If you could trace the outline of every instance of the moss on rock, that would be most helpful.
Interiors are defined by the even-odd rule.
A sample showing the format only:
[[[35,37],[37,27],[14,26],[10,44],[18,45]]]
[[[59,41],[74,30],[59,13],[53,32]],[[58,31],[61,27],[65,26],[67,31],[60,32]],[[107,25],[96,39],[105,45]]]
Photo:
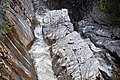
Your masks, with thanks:
[[[3,22],[0,26],[0,30],[6,32],[6,31],[11,29],[13,25],[8,21]]]
[[[100,0],[99,2],[101,10],[104,11],[108,10],[107,9],[107,5],[106,0]]]
[[[100,4],[100,9],[105,12],[109,14],[110,14],[110,20],[109,21],[113,24],[120,24],[120,0],[98,0],[99,6]]]

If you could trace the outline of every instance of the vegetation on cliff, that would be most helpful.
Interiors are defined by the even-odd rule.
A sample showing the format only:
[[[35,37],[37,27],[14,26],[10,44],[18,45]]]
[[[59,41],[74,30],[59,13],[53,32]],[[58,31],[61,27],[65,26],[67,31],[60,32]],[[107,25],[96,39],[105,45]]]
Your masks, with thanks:
[[[110,20],[112,23],[113,24],[120,24],[120,0],[98,0],[100,7],[101,10],[110,14]]]
[[[3,6],[4,8],[8,8],[9,3],[8,0],[3,0]]]
[[[6,21],[4,22],[0,25],[0,31],[2,31],[6,32],[7,30],[11,30],[11,29],[13,25],[10,23],[12,22]]]

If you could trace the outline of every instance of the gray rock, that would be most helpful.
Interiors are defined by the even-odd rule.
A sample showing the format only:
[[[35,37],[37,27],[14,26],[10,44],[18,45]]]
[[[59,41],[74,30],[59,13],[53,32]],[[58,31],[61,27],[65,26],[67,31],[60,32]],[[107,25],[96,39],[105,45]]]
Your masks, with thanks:
[[[49,10],[45,4],[46,3],[42,1],[44,0],[32,0],[32,2],[34,9],[35,13],[39,14],[39,15],[43,14],[48,10]]]
[[[90,22],[87,20],[80,20],[82,21],[78,22],[79,27],[80,25],[79,30],[82,31],[84,33],[91,33],[92,35],[92,33],[99,36],[104,37],[111,38],[113,33],[112,32],[111,28],[108,26],[101,25],[91,22]]]
[[[89,13],[90,15],[94,20],[100,24],[106,24],[110,23],[109,20],[109,15],[111,14],[106,13],[100,9],[100,8],[99,4],[97,0],[94,0],[93,3],[91,11]]]
[[[120,38],[120,27],[118,26],[116,27],[114,27],[113,31],[114,37]]]
[[[89,38],[90,38],[90,39],[96,46],[105,48],[105,49],[110,51],[108,54],[112,56],[110,61],[112,61],[112,57],[114,57],[117,62],[119,62],[120,56],[120,51],[119,53],[120,49],[120,40],[118,39],[119,38],[118,33],[119,31],[119,27],[115,27],[114,29],[112,28],[109,27],[111,26],[106,26],[100,25],[90,22],[86,20],[83,20],[78,23],[79,24],[80,32],[82,32],[82,35],[84,35]],[[115,66],[115,63],[111,63],[114,64],[114,70],[117,70],[117,66]],[[118,37],[117,39],[112,38],[116,36],[114,35],[118,36]],[[119,78],[115,77],[113,79],[119,80]],[[114,74],[114,75],[118,75],[115,71]],[[116,65],[119,65],[119,63],[116,63]]]
[[[55,56],[59,56],[59,58],[56,63],[52,64],[56,66],[52,69],[58,70],[57,65],[54,64],[56,64],[60,63],[59,64],[59,66],[62,67],[66,67],[67,74],[71,75],[72,77],[72,79],[79,80],[89,79],[90,80],[94,80],[98,77],[101,79],[99,80],[104,80],[99,70],[100,70],[106,73],[108,75],[106,76],[112,77],[113,70],[111,62],[113,61],[109,60],[110,59],[111,59],[110,55],[103,50],[99,48],[96,48],[92,42],[88,39],[83,40],[77,32],[72,32],[62,39],[58,40],[54,45],[53,43],[52,50],[52,55]],[[69,44],[69,41],[73,41],[73,43]],[[60,71],[59,73],[56,75],[60,75]],[[54,60],[54,57],[53,58]],[[62,78],[62,75],[61,76]]]
[[[37,16],[40,22],[43,27],[44,38],[47,40],[48,44],[50,44],[52,48],[51,49],[51,54],[53,61],[52,60],[53,69],[58,80],[86,80],[84,79],[92,80],[99,79],[101,80],[110,79],[108,78],[113,79],[113,75],[114,76],[117,74],[113,74],[116,66],[113,66],[113,63],[112,58],[108,52],[106,52],[106,50],[95,47],[95,46],[88,38],[86,39],[82,39],[79,33],[73,31],[73,26],[70,21],[69,17],[67,13],[67,10],[63,9],[65,10],[55,10],[46,12],[45,15],[43,15]],[[90,23],[86,21],[85,23],[84,20],[82,24],[82,22],[78,25],[81,25],[80,30],[84,32],[83,33],[89,36],[95,34],[93,35],[98,35],[101,37],[103,37],[110,38],[111,36],[112,35],[110,30],[104,26],[100,27],[99,25]],[[106,74],[104,78],[103,76],[103,72],[104,73]],[[96,38],[96,36],[94,40],[97,42]],[[91,33],[93,34],[88,34]],[[86,26],[87,24],[87,28]],[[102,30],[103,29],[105,30]]]
[[[73,31],[73,25],[70,21],[70,18],[69,18],[67,9],[63,9],[61,10],[55,10],[46,12],[45,15],[37,16],[37,18],[40,22],[43,27],[44,35],[45,38],[49,38],[49,40],[53,40],[54,39],[55,40],[60,39],[72,31]]]
[[[112,38],[114,37],[118,37],[119,39],[119,27],[115,27],[114,29],[109,27],[110,26],[96,25],[94,24],[96,23],[90,23],[86,21],[83,20],[78,23],[80,27],[80,29],[83,33],[84,34],[90,38],[91,38],[92,42],[99,46],[103,46],[104,47],[112,52],[116,52],[119,57],[120,57],[120,52],[119,54],[120,48],[119,42],[120,40],[116,40]]]

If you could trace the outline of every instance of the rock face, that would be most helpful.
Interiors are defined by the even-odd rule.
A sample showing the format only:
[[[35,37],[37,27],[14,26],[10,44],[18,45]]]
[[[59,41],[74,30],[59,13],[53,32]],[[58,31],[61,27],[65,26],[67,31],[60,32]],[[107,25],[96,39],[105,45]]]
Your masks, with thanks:
[[[114,33],[115,30],[118,30],[119,32],[119,27],[113,27],[115,28],[111,27],[110,29],[110,26],[99,25],[95,23],[88,20],[83,20],[78,23],[79,25],[79,30],[81,33],[83,35],[89,38],[90,38],[90,39],[96,46],[105,48],[105,49],[109,51],[109,53],[113,58],[114,56],[114,60],[116,64],[114,65],[118,65],[115,67],[114,66],[115,70],[113,71],[118,71],[119,74],[119,67],[116,67],[119,66],[120,57],[119,53],[120,55],[119,50],[120,50],[119,39]],[[116,80],[119,80],[119,78],[115,77]],[[117,35],[117,31],[115,32]],[[118,76],[120,75],[116,73]]]
[[[71,0],[31,0],[13,0],[3,1],[4,0],[0,1],[0,29],[0,80],[38,80],[94,80],[120,80],[120,63],[119,65],[120,59],[120,30],[119,25],[114,27],[110,25],[109,20],[109,14],[101,11],[98,2],[96,5],[96,0],[75,0],[77,1]],[[60,10],[49,10],[45,4],[45,3],[52,9],[58,9]],[[61,9],[62,8],[69,8],[67,9]],[[33,35],[33,29],[35,29]],[[32,42],[34,44],[31,46]],[[74,24],[70,23],[73,22]]]
[[[30,28],[31,24],[32,26],[32,21],[34,17],[34,14],[32,4],[30,1],[31,0],[7,0],[6,2],[2,0],[1,0],[1,4],[0,4],[2,12],[1,10],[0,14],[2,15],[1,19],[1,23],[2,22],[0,27],[6,28],[4,29],[0,29],[0,76],[2,80],[36,80],[36,75],[32,59],[31,59],[29,54],[28,53],[28,49],[27,51],[29,44],[33,41],[34,37],[32,32]],[[4,6],[5,5],[7,6]]]
[[[66,8],[69,10],[69,14],[71,19],[73,23],[76,22],[77,22],[83,19],[83,18],[90,17],[100,24],[106,24],[119,25],[120,23],[120,14],[119,16],[120,12],[119,6],[120,1],[118,0],[42,0],[47,3],[48,7],[53,10],[53,9],[57,9]]]
[[[94,20],[100,24],[104,24],[111,25],[109,24],[115,25],[119,25],[120,21],[119,20],[119,15],[116,14],[119,14],[119,10],[117,10],[117,8],[114,7],[117,6],[115,7],[119,7],[117,5],[120,3],[118,2],[116,3],[117,0],[116,1],[112,1],[112,0],[109,2],[109,0],[94,0],[91,6],[92,7],[88,14],[88,15],[94,19]],[[106,5],[108,4],[111,5],[112,7],[109,9],[107,9],[107,7],[110,8]],[[114,8],[114,10],[111,9]],[[108,3],[113,3],[111,4]]]
[[[78,23],[79,25],[79,30],[82,31],[82,32],[84,35],[89,37],[93,43],[97,45],[98,46],[104,47],[112,52],[111,55],[113,54],[117,54],[118,57],[120,57],[120,53],[119,52],[120,48],[119,41],[119,33],[118,33],[120,28],[118,27],[113,27],[115,28],[111,27],[110,29],[110,26],[106,26],[100,25],[90,22],[88,21],[90,20],[83,20]]]
[[[43,0],[45,3],[46,1],[46,3],[51,10],[58,9],[67,8],[69,12],[68,12],[70,16],[72,22],[76,21],[80,21],[83,17],[87,15],[87,14],[91,8],[91,7],[93,0]]]
[[[48,11],[43,15],[41,16],[37,16],[37,18],[40,22],[43,27],[43,31],[44,37],[47,42],[51,47],[51,54],[53,61],[52,60],[53,68],[53,69],[58,80],[86,80],[84,79],[91,80],[110,80],[108,79],[115,80],[119,80],[119,66],[118,68],[114,61],[113,62],[114,57],[112,57],[108,51],[104,49],[95,47],[95,45],[91,42],[89,38],[83,39],[78,32],[74,31],[74,29],[73,25],[70,21],[70,18],[69,18],[67,9],[63,9],[61,10],[56,10]],[[96,29],[95,32],[101,35],[104,34],[104,31],[100,33],[100,29]],[[106,36],[111,37],[111,33],[110,35],[107,31],[107,29],[103,29],[106,31],[106,35],[103,36]],[[80,33],[80,31],[83,31],[84,33],[84,29],[78,29]],[[88,30],[90,30],[89,28]]]
[[[46,12],[48,10],[49,10],[47,6],[43,0],[32,0],[33,5],[34,9],[34,11],[37,12],[35,13],[40,15]]]

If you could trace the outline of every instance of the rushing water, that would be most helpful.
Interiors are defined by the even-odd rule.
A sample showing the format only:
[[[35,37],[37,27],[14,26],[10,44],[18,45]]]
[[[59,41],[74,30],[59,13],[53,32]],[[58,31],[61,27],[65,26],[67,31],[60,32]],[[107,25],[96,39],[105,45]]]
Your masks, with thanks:
[[[30,51],[28,52],[32,55],[31,56],[34,60],[35,67],[38,78],[38,80],[57,80],[54,75],[52,68],[52,61],[50,55],[49,46],[44,42],[42,32],[42,26],[37,26],[34,31],[34,34],[37,39],[36,40],[32,46]]]
[[[30,53],[35,65],[36,73],[38,77],[38,80],[56,80],[64,80],[64,76],[62,75],[66,75],[66,73],[62,74],[62,70],[59,74],[55,74],[60,76],[63,77],[59,79],[59,77],[56,78],[52,69],[52,59],[55,60],[53,57],[51,60],[50,51],[50,46],[48,46],[44,40],[42,30],[42,24],[44,27],[44,35],[45,39],[47,35],[51,40],[55,38],[58,39],[58,42],[53,45],[52,44],[52,49],[53,55],[57,55],[62,56],[59,60],[58,59],[54,65],[53,63],[53,68],[55,72],[56,73],[61,66],[67,67],[67,75],[71,74],[73,79],[78,80],[82,80],[86,78],[87,79],[91,80],[95,80],[97,76],[100,77],[101,80],[105,80],[104,79],[102,76],[102,75],[99,70],[100,70],[106,73],[106,75],[110,77],[114,74],[112,74],[113,69],[110,62],[107,62],[112,60],[106,59],[105,60],[106,55],[108,57],[110,57],[110,55],[102,49],[95,47],[95,45],[88,39],[82,39],[80,35],[80,34],[73,30],[73,25],[69,25],[71,24],[68,14],[67,15],[68,11],[65,9],[61,9],[63,10],[58,10],[46,11],[46,13],[39,15],[37,14],[36,16],[38,20],[40,23],[41,24],[36,27],[35,26],[34,34],[36,38],[36,39],[29,52]],[[54,69],[56,68],[56,64],[63,64],[61,65],[57,65],[58,66],[56,70]],[[64,60],[64,58],[67,58],[67,60]],[[61,61],[63,60],[64,62]],[[69,65],[71,66],[66,66]],[[70,79],[65,79],[68,80]],[[81,66],[78,66],[79,65]]]

